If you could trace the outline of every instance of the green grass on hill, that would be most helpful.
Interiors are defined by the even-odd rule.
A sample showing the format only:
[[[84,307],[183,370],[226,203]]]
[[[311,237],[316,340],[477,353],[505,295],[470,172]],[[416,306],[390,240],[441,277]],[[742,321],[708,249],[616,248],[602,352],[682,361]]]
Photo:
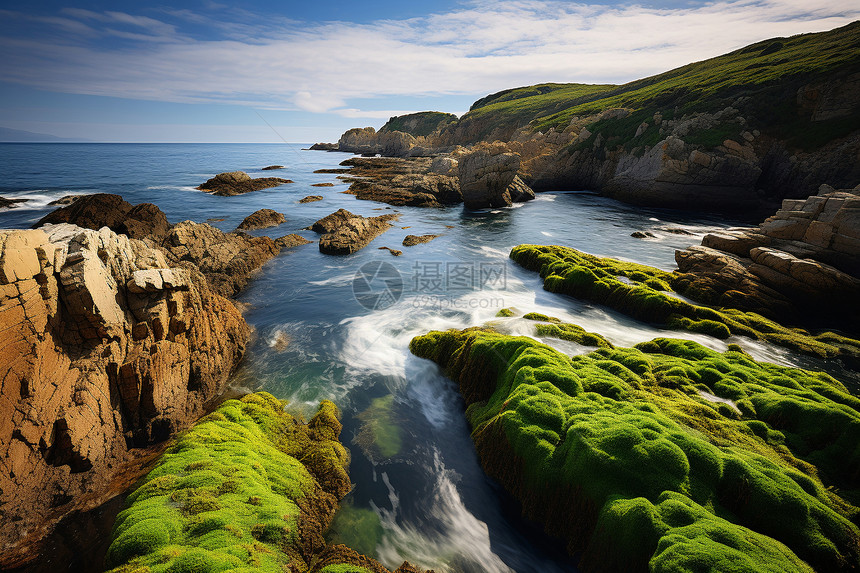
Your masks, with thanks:
[[[658,111],[669,117],[678,109],[677,117],[694,112],[716,112],[732,104],[741,96],[751,97],[741,110],[756,128],[773,131],[775,135],[809,147],[815,147],[860,127],[860,115],[818,123],[816,133],[806,134],[811,125],[807,118],[797,116],[796,89],[802,85],[837,71],[851,72],[860,70],[860,21],[831,31],[766,40],[715,58],[690,64],[661,74],[620,85],[544,84],[508,90],[479,99],[455,126],[463,128],[473,125],[470,135],[485,136],[498,128],[511,130],[528,125],[539,131],[565,128],[573,117],[594,114],[606,109],[622,107],[643,111],[642,118],[648,118]],[[625,137],[632,139],[639,121]],[[812,138],[804,143],[803,135]]]
[[[399,131],[410,134],[417,137],[429,135],[444,126],[458,120],[457,116],[453,114],[433,111],[426,111],[405,115],[392,117],[380,128],[379,132]]]

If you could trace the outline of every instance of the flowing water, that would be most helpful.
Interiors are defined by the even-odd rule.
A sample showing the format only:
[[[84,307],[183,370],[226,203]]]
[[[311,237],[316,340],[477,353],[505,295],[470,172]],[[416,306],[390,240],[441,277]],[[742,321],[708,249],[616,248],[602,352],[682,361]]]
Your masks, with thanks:
[[[558,545],[519,518],[517,506],[481,471],[456,387],[431,363],[409,354],[409,339],[430,330],[469,327],[493,321],[506,332],[534,336],[527,320],[494,317],[501,308],[540,312],[573,322],[624,347],[662,335],[693,339],[717,350],[737,342],[758,359],[829,370],[851,383],[839,366],[794,356],[786,350],[738,338],[721,341],[702,335],[668,331],[574,299],[544,291],[538,274],[526,271],[506,258],[512,246],[523,243],[558,244],[672,270],[675,250],[699,243],[704,232],[742,223],[688,213],[629,206],[585,191],[569,190],[539,194],[535,201],[500,210],[469,211],[460,206],[435,209],[392,207],[341,193],[348,187],[332,175],[312,173],[315,169],[336,167],[349,154],[301,151],[299,145],[141,144],[0,144],[0,160],[6,174],[0,196],[33,199],[17,208],[0,210],[0,228],[28,227],[51,209],[46,203],[69,193],[116,192],[132,203],[157,203],[171,222],[189,219],[231,231],[247,214],[264,207],[285,213],[287,221],[282,227],[257,232],[275,237],[295,231],[314,241],[318,235],[302,229],[341,207],[365,216],[399,213],[395,226],[356,254],[344,257],[322,255],[315,244],[290,249],[266,264],[239,300],[248,305],[245,316],[256,334],[233,381],[237,387],[271,392],[308,417],[322,398],[334,400],[343,411],[343,442],[352,452],[350,474],[355,486],[336,521],[333,536],[377,557],[391,569],[406,560],[440,572],[548,572],[577,570]],[[234,197],[214,197],[193,188],[219,171],[243,170],[254,176],[285,176],[296,183]],[[434,241],[407,248],[399,244],[407,234],[439,234]],[[544,340],[569,355],[589,350],[566,341]],[[322,194],[324,200],[300,205],[300,197]],[[654,239],[630,238],[635,230],[653,232]],[[270,163],[286,165],[283,171],[259,171]],[[403,250],[403,256],[393,257],[383,246]],[[335,182],[335,187],[311,187],[320,182]]]

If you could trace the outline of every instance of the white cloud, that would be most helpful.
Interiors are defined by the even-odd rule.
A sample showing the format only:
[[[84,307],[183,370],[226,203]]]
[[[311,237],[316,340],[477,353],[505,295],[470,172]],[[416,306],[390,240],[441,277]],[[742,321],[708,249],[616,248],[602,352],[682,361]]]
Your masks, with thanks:
[[[312,112],[331,112],[346,117],[387,117],[395,111],[366,112],[345,106],[351,98],[445,94],[484,94],[510,87],[542,82],[620,83],[720,54],[766,38],[834,28],[860,18],[860,7],[855,0],[835,0],[814,7],[802,0],[725,0],[683,9],[655,9],[639,6],[612,7],[553,1],[493,2],[478,0],[454,11],[405,20],[385,20],[363,25],[339,22],[304,25],[261,17],[259,29],[209,20],[210,28],[222,34],[215,40],[193,40],[178,33],[173,25],[149,17],[117,12],[102,13],[66,8],[45,37],[2,36],[0,44],[4,57],[0,70],[6,79],[53,91],[179,102],[212,102],[251,105],[268,109],[299,109]],[[98,23],[99,33],[119,35],[126,41],[122,49],[104,50],[105,42],[89,38]],[[199,25],[206,18],[183,10],[180,16]]]

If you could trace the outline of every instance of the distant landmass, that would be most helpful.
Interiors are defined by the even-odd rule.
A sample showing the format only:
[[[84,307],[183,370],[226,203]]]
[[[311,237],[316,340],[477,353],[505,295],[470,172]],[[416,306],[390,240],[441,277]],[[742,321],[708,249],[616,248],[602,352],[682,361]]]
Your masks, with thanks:
[[[88,140],[77,138],[64,138],[48,134],[31,132],[22,130],[0,127],[0,142],[87,142]]]

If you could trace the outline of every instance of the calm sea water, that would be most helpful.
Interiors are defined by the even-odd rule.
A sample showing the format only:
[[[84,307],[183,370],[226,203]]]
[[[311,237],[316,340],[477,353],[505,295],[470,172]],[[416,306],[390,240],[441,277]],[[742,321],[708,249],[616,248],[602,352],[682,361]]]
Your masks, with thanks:
[[[540,194],[535,201],[500,210],[471,211],[459,206],[436,209],[398,208],[353,198],[334,175],[314,174],[315,169],[336,167],[349,154],[302,151],[296,144],[0,144],[0,158],[5,174],[0,196],[33,199],[18,208],[0,210],[0,228],[26,228],[52,209],[46,203],[69,193],[117,192],[131,203],[155,202],[171,221],[225,219],[211,223],[229,232],[249,213],[265,207],[285,213],[287,221],[279,227],[258,232],[275,237],[295,231],[314,241],[317,234],[301,229],[341,207],[366,216],[393,212],[401,215],[395,226],[358,253],[344,257],[322,255],[315,244],[288,250],[268,263],[238,300],[250,305],[245,315],[256,335],[233,381],[237,387],[266,390],[290,402],[292,408],[309,416],[321,399],[333,399],[343,411],[343,441],[352,451],[351,477],[356,486],[346,501],[341,523],[360,523],[361,547],[393,569],[405,559],[440,572],[551,572],[576,570],[559,548],[518,517],[518,508],[480,469],[456,388],[431,364],[408,353],[409,339],[433,329],[462,328],[496,320],[500,327],[524,335],[534,334],[523,319],[494,319],[498,309],[512,307],[521,312],[538,311],[574,322],[619,344],[630,345],[659,336],[689,337],[718,350],[735,341],[761,360],[840,370],[836,367],[796,357],[786,351],[742,339],[721,340],[659,329],[604,309],[542,290],[539,277],[516,266],[506,258],[512,246],[523,243],[558,244],[672,270],[675,250],[699,243],[704,232],[742,223],[676,211],[632,207],[577,189]],[[235,170],[292,179],[295,183],[235,197],[215,197],[193,189],[218,172]],[[364,451],[359,436],[371,418],[386,438],[382,454]],[[408,248],[399,245],[406,234],[439,234],[432,242]],[[588,350],[562,341],[546,340],[567,354]],[[651,231],[657,238],[644,240],[629,237],[634,230]],[[322,201],[300,205],[297,200],[311,194],[325,196]],[[284,171],[260,171],[271,163],[285,165]],[[403,256],[393,257],[383,246],[403,250]],[[689,235],[666,232],[664,228],[684,229]],[[335,187],[311,187],[320,182],[333,182]]]

